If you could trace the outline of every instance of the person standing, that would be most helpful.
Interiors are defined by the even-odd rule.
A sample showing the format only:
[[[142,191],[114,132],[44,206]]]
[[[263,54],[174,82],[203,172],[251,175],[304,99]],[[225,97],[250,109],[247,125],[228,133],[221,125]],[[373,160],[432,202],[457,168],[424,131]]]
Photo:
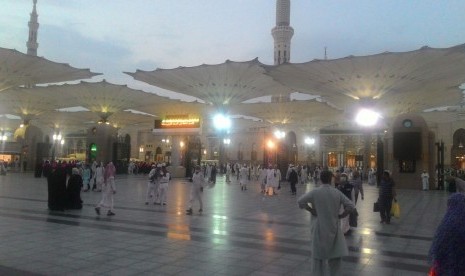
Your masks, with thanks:
[[[381,179],[379,187],[379,196],[378,201],[380,209],[380,215],[381,219],[380,223],[390,224],[392,203],[393,199],[396,200],[395,184],[388,171],[384,171],[382,175],[382,179]]]
[[[273,169],[272,167],[271,169],[271,165],[267,172],[266,185],[266,190],[267,190],[266,194],[271,195],[277,195],[276,190],[277,188],[278,190],[280,179],[281,181],[281,173],[276,164]]]
[[[211,179],[209,180],[211,180],[212,184],[216,184],[217,169],[216,164],[215,162],[212,166],[211,171],[211,177],[210,175]]]
[[[369,168],[368,177],[368,183],[371,187],[372,186],[376,185],[376,176],[373,168],[371,168],[370,170]]]
[[[96,173],[97,165],[98,165],[96,161],[95,160],[92,162],[91,169],[91,178],[90,183],[92,186],[92,190],[95,190],[96,188]]]
[[[66,181],[67,177],[64,166],[63,168],[61,164],[54,162],[51,166],[51,171],[47,179],[48,187],[48,208],[53,211],[64,211],[65,207],[66,199]]]
[[[91,170],[88,165],[84,163],[83,165],[82,176],[82,182],[84,190],[84,192],[86,192],[90,190],[90,186]]]
[[[348,251],[344,235],[341,229],[340,219],[346,217],[355,207],[353,203],[343,193],[331,186],[332,172],[325,170],[320,173],[321,185],[315,189],[301,196],[297,201],[299,208],[307,210],[312,214],[313,226],[311,233],[312,237],[312,262],[311,275],[327,275],[329,265],[329,275],[341,275],[341,271],[342,257],[348,255]],[[340,215],[340,208],[342,204],[344,211]]]
[[[246,164],[244,163],[242,168],[241,168],[239,173],[240,175],[239,179],[240,181],[241,190],[247,190],[247,185],[249,181],[249,169],[248,169]]]
[[[262,165],[259,170],[259,181],[260,185],[261,193],[265,194],[266,192],[266,184],[267,174],[267,170],[265,166],[266,165]]]
[[[0,175],[6,175],[7,171],[6,166],[6,164],[5,166],[6,162],[0,161]],[[42,171],[41,169],[41,173],[42,175]]]
[[[423,191],[427,191],[429,188],[429,174],[425,171],[427,170],[423,170],[422,175],[421,173],[422,187]]]
[[[166,166],[165,164],[162,164],[162,166],[159,179],[159,195],[157,205],[166,205],[166,199],[168,190],[169,182],[171,178],[170,173],[167,171]]]
[[[227,163],[226,168],[226,180],[224,180],[228,183],[231,182],[230,179],[231,173],[232,171],[230,163]]]
[[[77,168],[72,168],[72,175],[69,177],[66,189],[66,208],[69,209],[82,209],[82,204],[83,202],[80,195],[81,189],[83,186],[83,179],[79,173],[79,169]],[[90,177],[90,172],[89,175]]]
[[[102,189],[102,198],[95,208],[96,213],[100,216],[100,211],[102,207],[110,208],[107,213],[107,216],[115,216],[114,209],[114,194],[116,193],[115,180],[116,169],[112,162],[109,162],[105,168],[104,173],[104,183]]]
[[[191,187],[189,205],[187,211],[186,209],[186,214],[191,215],[193,214],[193,205],[196,200],[199,202],[199,213],[203,213],[203,205],[202,198],[201,194],[203,190],[203,186],[205,181],[205,179],[203,175],[200,171],[200,166],[196,166],[195,171],[192,177],[192,183]]]
[[[103,189],[102,188],[104,181],[104,177],[105,169],[102,161],[101,163],[96,165],[95,176],[95,183],[92,189],[92,191],[96,191],[99,192]]]
[[[359,193],[361,194],[361,199],[364,200],[364,196],[363,183],[361,175],[359,172],[360,171],[354,171],[353,175],[352,184],[354,191],[355,206],[357,204]],[[352,198],[350,197],[349,197],[350,199]]]
[[[147,187],[146,199],[145,204],[148,205],[150,200],[153,203],[157,202],[156,201],[156,197],[158,196],[158,189],[159,177],[159,171],[161,168],[161,164],[159,169],[158,167],[157,169],[157,165],[154,164],[150,167],[152,168],[150,172],[149,171]]]
[[[300,182],[302,185],[306,184],[306,183],[308,179],[308,166],[306,165],[304,165],[301,170],[300,177]]]
[[[345,173],[340,174],[340,179],[339,184],[336,188],[342,192],[348,199],[352,201],[352,192],[354,188],[354,185],[348,180],[349,176]],[[348,233],[350,229],[349,216],[345,216],[347,217],[341,218],[341,228],[344,234]],[[343,212],[345,207],[341,205],[341,210],[339,211]]]
[[[314,180],[314,184],[318,186],[319,184],[321,170],[319,166],[317,166],[314,171],[314,176],[313,174]]]
[[[458,193],[454,193],[449,198],[447,204],[447,210],[441,223],[437,228],[429,253],[429,260],[432,265],[432,272],[436,273],[431,275],[464,275],[465,269],[465,195]]]
[[[298,182],[298,174],[296,170],[295,166],[291,165],[290,170],[291,170],[289,174],[288,180],[290,183],[291,189],[291,193],[292,195],[296,195],[296,185]]]

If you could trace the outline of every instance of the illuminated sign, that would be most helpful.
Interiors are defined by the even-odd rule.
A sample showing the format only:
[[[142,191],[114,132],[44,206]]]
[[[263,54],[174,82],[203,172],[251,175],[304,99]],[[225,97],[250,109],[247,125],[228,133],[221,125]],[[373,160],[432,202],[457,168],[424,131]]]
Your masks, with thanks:
[[[165,119],[161,120],[155,120],[155,123],[154,128],[157,129],[167,129],[188,128],[200,128],[200,119],[198,118],[191,118],[187,115],[176,115],[174,116],[167,116]]]
[[[200,133],[200,120],[197,116],[181,115],[170,115],[161,120],[155,120],[155,124],[154,126],[153,133],[161,133],[166,135],[182,133],[186,134],[187,133]]]
[[[94,152],[98,151],[97,150],[97,146],[94,144],[92,144],[90,150]]]

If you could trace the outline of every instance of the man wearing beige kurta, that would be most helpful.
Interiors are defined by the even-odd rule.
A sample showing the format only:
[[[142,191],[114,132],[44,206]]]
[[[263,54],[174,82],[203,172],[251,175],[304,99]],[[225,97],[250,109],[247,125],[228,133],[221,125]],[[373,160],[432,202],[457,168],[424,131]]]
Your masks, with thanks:
[[[342,260],[341,257],[348,255],[348,251],[344,235],[341,229],[340,219],[348,215],[355,207],[352,201],[347,198],[344,194],[330,185],[333,174],[329,171],[322,171],[320,177],[322,184],[321,186],[301,196],[298,200],[298,204],[301,209],[305,209],[312,214],[313,227],[312,232],[312,275],[318,276],[327,274],[326,262],[328,262],[329,268],[329,275],[340,275],[341,264]],[[340,215],[340,208],[341,204],[344,208],[344,212]]]

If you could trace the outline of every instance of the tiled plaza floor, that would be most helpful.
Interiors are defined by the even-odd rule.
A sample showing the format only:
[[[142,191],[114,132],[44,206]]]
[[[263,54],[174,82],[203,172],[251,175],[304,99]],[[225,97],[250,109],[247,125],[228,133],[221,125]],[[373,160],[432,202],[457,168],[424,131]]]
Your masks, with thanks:
[[[11,173],[0,178],[0,275],[310,275],[310,248],[309,213],[297,208],[296,198],[290,195],[288,186],[284,185],[279,195],[270,197],[261,195],[258,184],[251,184],[248,191],[241,191],[237,183],[225,184],[224,178],[220,176],[215,186],[205,189],[203,195],[205,212],[201,215],[194,211],[194,216],[185,215],[190,183],[183,179],[173,179],[170,184],[167,206],[145,205],[146,177],[141,175],[129,175],[116,176],[115,217],[97,216],[94,211],[94,205],[100,200],[101,194],[96,192],[82,193],[84,208],[78,211],[49,212],[47,208],[47,184],[45,178],[34,178],[31,173]],[[372,213],[373,202],[377,199],[377,188],[365,185],[365,201],[358,201],[359,225],[347,238],[350,255],[343,261],[344,275],[425,275],[428,269],[427,255],[434,232],[445,211],[448,194],[443,191],[421,191],[403,190],[397,191],[402,213],[401,219],[393,219],[392,225],[380,225],[378,213]],[[298,195],[315,187],[313,183],[298,186]]]

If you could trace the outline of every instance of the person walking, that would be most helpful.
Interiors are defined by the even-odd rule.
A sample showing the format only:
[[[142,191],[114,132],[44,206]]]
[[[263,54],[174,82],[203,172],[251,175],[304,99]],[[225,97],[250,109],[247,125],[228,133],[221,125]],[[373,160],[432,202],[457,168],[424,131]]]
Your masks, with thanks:
[[[390,224],[391,216],[391,210],[393,198],[396,202],[396,195],[395,184],[388,171],[383,171],[382,178],[380,182],[379,189],[379,196],[378,201],[380,209],[380,215],[381,219],[380,223]]]
[[[464,275],[465,269],[465,194],[455,193],[449,197],[447,204],[447,210],[440,225],[437,228],[429,253],[429,260],[432,266],[431,271],[429,275],[453,275],[455,276]]]
[[[331,186],[332,174],[329,170],[323,170],[320,174],[321,185],[315,189],[301,196],[297,201],[299,208],[304,209],[311,213],[313,222],[313,227],[311,231],[312,249],[312,262],[310,275],[320,276],[321,275],[327,275],[329,269],[329,275],[341,275],[341,271],[342,257],[348,255],[348,251],[344,235],[341,229],[340,219],[346,217],[355,207],[352,201],[347,198],[342,192]],[[344,212],[340,213],[341,204],[344,208]]]
[[[114,195],[116,192],[115,179],[116,169],[112,162],[109,162],[105,168],[104,179],[104,183],[102,189],[102,198],[95,208],[97,215],[100,215],[100,211],[102,207],[109,208],[108,213],[107,211],[107,216],[115,216],[114,209]]]
[[[361,199],[364,200],[364,196],[363,183],[361,175],[359,172],[360,171],[354,171],[353,175],[352,184],[354,191],[354,199],[355,205],[357,204],[359,193],[361,194]],[[349,198],[351,198],[350,196]]]
[[[205,179],[203,175],[200,171],[200,166],[196,166],[195,171],[192,177],[192,182],[190,194],[190,198],[188,206],[188,209],[186,210],[186,214],[191,215],[193,214],[193,207],[194,201],[198,201],[199,203],[199,208],[198,212],[201,213],[203,212],[203,205],[202,198],[201,194],[203,190],[203,186],[205,181]]]
[[[298,178],[298,174],[296,170],[295,166],[291,165],[290,170],[291,170],[288,177],[288,181],[290,182],[291,189],[291,193],[292,195],[296,195],[296,184],[297,184],[299,179]]]
[[[422,189],[423,191],[427,191],[429,188],[429,174],[425,171],[427,170],[423,170],[422,174],[421,175],[422,185]]]

